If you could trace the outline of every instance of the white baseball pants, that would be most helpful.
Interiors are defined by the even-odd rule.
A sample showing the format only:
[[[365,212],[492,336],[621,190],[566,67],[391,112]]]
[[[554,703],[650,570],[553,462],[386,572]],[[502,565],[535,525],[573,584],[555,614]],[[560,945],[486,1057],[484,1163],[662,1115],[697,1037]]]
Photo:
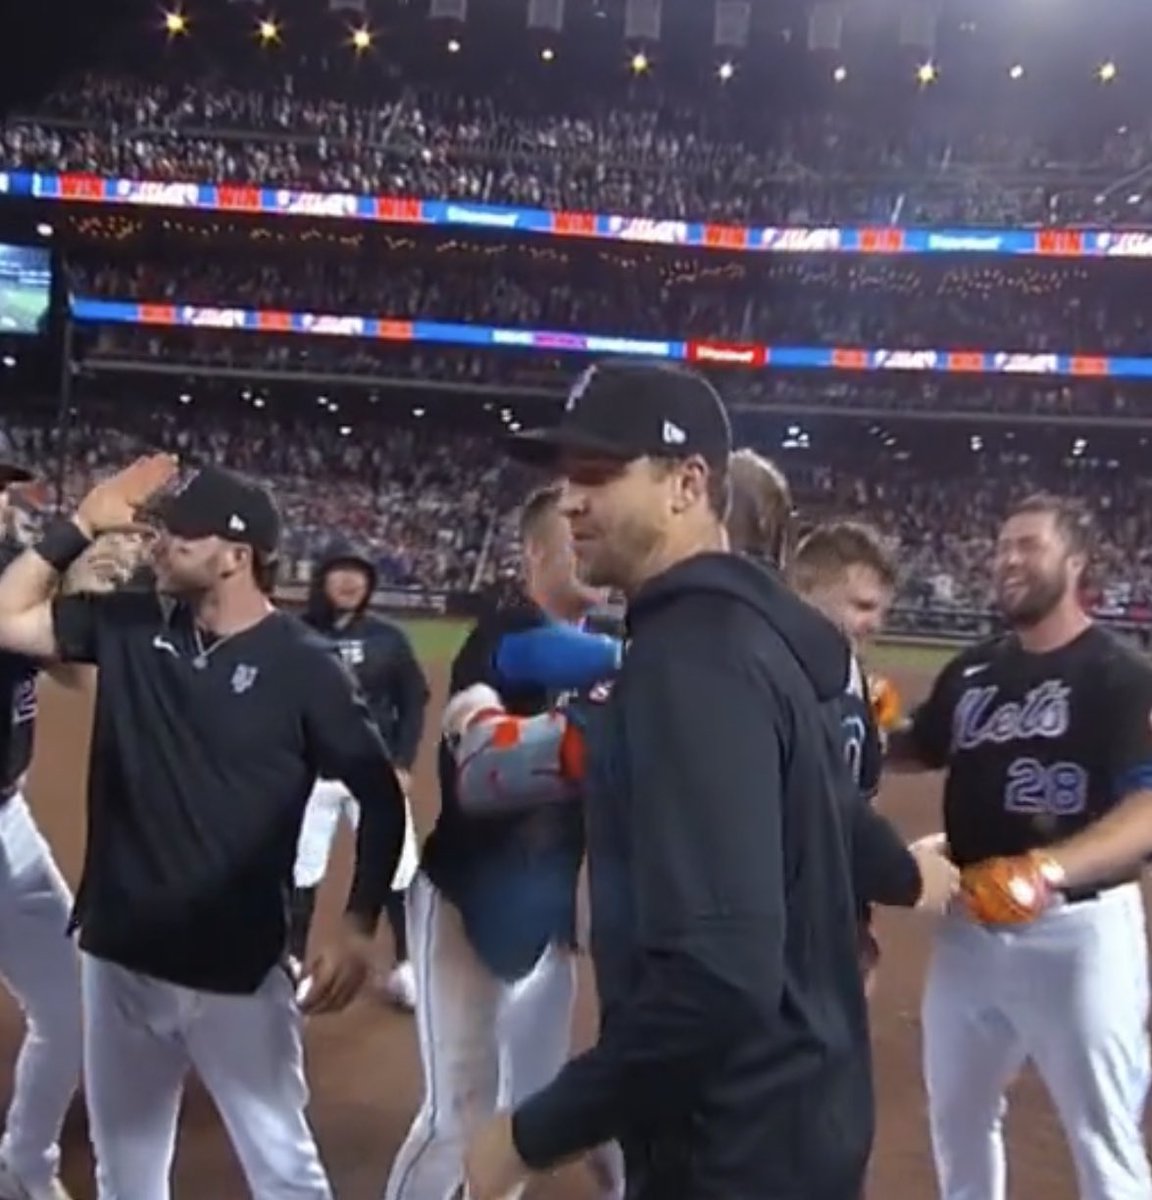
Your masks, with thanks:
[[[394,1162],[385,1193],[386,1200],[444,1200],[462,1186],[466,1138],[476,1120],[516,1104],[551,1081],[568,1059],[576,985],[575,958],[569,951],[550,947],[531,974],[511,987],[492,974],[470,946],[459,911],[419,872],[408,893],[408,928],[410,951],[416,976],[417,1024],[425,1087],[424,1101]]]
[[[313,888],[319,885],[325,874],[341,816],[346,818],[354,831],[358,827],[359,805],[340,781],[319,779],[316,783],[308,800],[299,837],[294,873],[294,883],[297,888]],[[401,859],[392,883],[393,891],[406,891],[417,869],[419,854],[410,803],[406,802],[407,814],[405,841]]]
[[[79,958],[67,931],[72,904],[71,894],[20,792],[0,808],[0,977],[19,1004],[28,1025],[16,1064],[13,1091],[0,1151],[13,1170],[29,1186],[46,1187],[58,1172],[60,1130],[79,1081],[82,1054]]]
[[[1152,1181],[1141,1124],[1150,1081],[1148,958],[1144,911],[1139,884],[1111,888],[1095,899],[1052,909],[1030,925],[992,931],[957,913],[940,920],[923,1000],[923,1048],[931,1133],[941,1200],[1006,1200],[1006,1170],[1003,1128],[1006,1088],[1030,1058],[1045,1083],[1060,1118],[1075,1165],[1080,1200],[1150,1200]]]
[[[98,1200],[171,1200],[170,1177],[184,1079],[190,1067],[197,1071],[217,1106],[255,1200],[332,1200],[331,1189],[305,1114],[308,1098],[295,985],[284,968],[273,968],[254,995],[225,995],[188,989],[136,973],[90,955],[83,955],[84,1061],[90,1132],[95,1153]]]

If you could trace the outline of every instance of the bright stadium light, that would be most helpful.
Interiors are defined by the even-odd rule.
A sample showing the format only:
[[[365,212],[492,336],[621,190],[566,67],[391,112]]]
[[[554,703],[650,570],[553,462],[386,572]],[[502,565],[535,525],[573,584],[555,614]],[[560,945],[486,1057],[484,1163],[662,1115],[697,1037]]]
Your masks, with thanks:
[[[1097,76],[1100,81],[1105,83],[1112,82],[1116,77],[1118,72],[1116,64],[1110,60],[1101,64],[1097,70]]]
[[[372,36],[370,31],[365,27],[360,27],[352,31],[351,36],[351,43],[354,49],[358,52],[362,52],[366,51],[371,47],[372,41]]]
[[[845,81],[848,73],[845,67],[841,65],[836,67],[832,73],[833,82],[840,83]]]
[[[459,53],[461,49],[461,44],[458,39],[452,38],[447,42],[447,49],[449,53],[454,54]]]
[[[916,72],[916,79],[920,86],[927,86],[935,82],[938,76],[938,68],[930,61],[926,61],[918,66]]]
[[[1009,78],[1014,81],[1018,81],[1022,79],[1024,75],[1024,69],[1022,65],[1018,63],[1011,65],[1008,71]]]
[[[730,61],[724,61],[718,68],[717,73],[719,78],[722,82],[726,82],[732,79],[735,73],[735,65]]]
[[[635,74],[642,74],[648,70],[650,64],[646,55],[642,52],[638,52],[631,58],[631,68]]]
[[[177,9],[164,12],[164,26],[167,33],[170,37],[178,36],[186,33],[188,28],[188,21],[184,14]]]
[[[553,62],[555,58],[555,52],[551,47],[546,47],[541,50],[540,55],[541,60],[547,63]]]
[[[275,21],[269,18],[264,18],[259,21],[257,27],[258,36],[262,43],[269,44],[279,40],[280,32],[279,27]]]

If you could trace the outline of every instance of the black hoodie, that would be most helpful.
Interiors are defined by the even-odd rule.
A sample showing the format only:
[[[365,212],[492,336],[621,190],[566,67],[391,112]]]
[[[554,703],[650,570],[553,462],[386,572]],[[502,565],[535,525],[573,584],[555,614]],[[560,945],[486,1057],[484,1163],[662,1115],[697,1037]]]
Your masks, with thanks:
[[[311,577],[305,621],[335,646],[347,666],[353,671],[376,723],[387,744],[397,767],[410,771],[421,742],[429,689],[408,637],[401,628],[366,611],[377,584],[377,571],[371,561],[343,548],[328,555],[319,565]],[[355,567],[366,575],[370,587],[359,610],[344,619],[327,598],[324,587],[327,575],[336,567]]]
[[[873,1137],[873,1105],[867,1016],[857,955],[856,909],[850,863],[856,794],[843,757],[840,722],[850,652],[841,634],[767,570],[734,554],[701,554],[648,581],[630,604],[624,664],[609,700],[589,715],[586,811],[593,958],[601,1004],[600,1040],[513,1115],[517,1151],[531,1167],[543,1168],[611,1138],[619,1138],[627,1161],[630,1198],[650,1200],[858,1200]]]

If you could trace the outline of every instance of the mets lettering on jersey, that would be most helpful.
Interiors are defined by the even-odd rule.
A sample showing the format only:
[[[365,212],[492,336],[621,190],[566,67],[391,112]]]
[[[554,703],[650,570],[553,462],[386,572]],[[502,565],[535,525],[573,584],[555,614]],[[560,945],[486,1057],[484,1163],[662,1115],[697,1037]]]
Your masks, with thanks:
[[[21,724],[35,720],[37,712],[37,692],[35,678],[31,677],[20,682],[14,690],[13,701],[12,719],[14,724]]]
[[[1028,692],[1022,701],[1007,701],[996,705],[999,689],[996,685],[968,688],[962,694],[955,709],[953,751],[973,749],[984,744],[1006,744],[1038,737],[1052,739],[1062,738],[1069,730],[1071,689],[1060,680],[1046,680]]]
[[[361,666],[365,661],[365,652],[363,640],[340,640],[337,644],[338,652],[342,660],[348,667],[355,668]]]

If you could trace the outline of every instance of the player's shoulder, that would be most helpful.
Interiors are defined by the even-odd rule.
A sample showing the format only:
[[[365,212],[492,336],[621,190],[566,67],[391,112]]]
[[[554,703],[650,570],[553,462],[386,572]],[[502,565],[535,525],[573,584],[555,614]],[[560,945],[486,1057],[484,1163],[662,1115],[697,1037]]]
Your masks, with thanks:
[[[1013,640],[1010,634],[998,633],[975,642],[959,650],[945,665],[940,673],[940,679],[948,681],[975,681],[977,677],[992,670],[1001,662],[1006,660],[1012,650]]]
[[[539,608],[525,601],[487,609],[479,615],[454,658],[451,671],[452,690],[457,691],[476,683],[494,683],[494,664],[495,652],[502,639],[510,635],[538,627],[546,621]]]
[[[315,627],[295,613],[278,610],[275,615],[275,630],[278,637],[303,659],[321,658],[339,661],[340,656],[337,643],[328,633]]]
[[[1083,636],[1081,659],[1088,668],[1086,672],[1088,680],[1102,682],[1110,691],[1117,688],[1152,689],[1152,662],[1145,655],[1099,624],[1094,624]]]

